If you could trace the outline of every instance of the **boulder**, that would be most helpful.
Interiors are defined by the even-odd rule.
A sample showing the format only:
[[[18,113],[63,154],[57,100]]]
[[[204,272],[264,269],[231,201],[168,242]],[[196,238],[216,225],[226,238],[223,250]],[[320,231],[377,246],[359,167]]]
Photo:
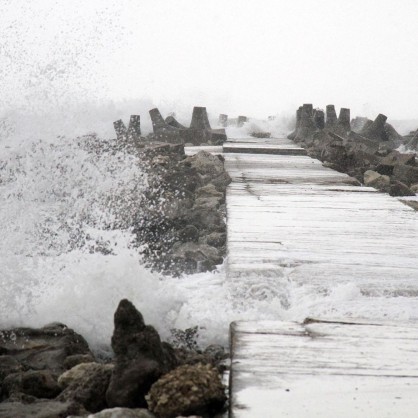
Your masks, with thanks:
[[[387,189],[390,185],[390,177],[385,175],[382,175],[375,171],[371,170],[367,170],[364,174],[364,182],[365,186],[373,187],[379,189],[379,190],[383,190]]]
[[[410,190],[414,192],[414,193],[418,193],[418,183],[416,184],[414,184],[410,186]]]
[[[62,374],[58,379],[58,383],[63,390],[56,400],[65,401],[74,401],[80,403],[87,410],[91,412],[97,412],[107,407],[106,398],[106,392],[109,386],[110,378],[113,368],[113,364],[102,364],[94,363],[83,363],[78,365]]]
[[[106,399],[109,407],[146,407],[145,395],[153,383],[163,374],[175,367],[175,358],[168,345],[162,343],[156,330],[151,326],[145,325],[143,317],[130,301],[123,299],[119,304],[114,316],[115,327],[111,342],[115,357],[115,366],[112,373],[109,386],[106,393]]]
[[[387,165],[394,166],[400,164],[415,166],[415,156],[417,156],[413,153],[401,153],[397,150],[393,150],[386,156],[381,160],[381,164],[383,165]]]
[[[394,180],[390,186],[389,194],[392,196],[398,196],[396,197],[403,196],[415,196],[415,193],[408,186],[401,182]]]
[[[416,167],[404,164],[399,164],[394,167],[393,171],[393,175],[395,179],[409,186],[418,182],[418,167]]]
[[[148,410],[144,408],[136,408],[134,409],[117,407],[115,408],[106,409],[94,414],[90,414],[87,418],[155,418],[157,417]],[[83,416],[71,416],[67,418],[86,418]]]
[[[23,370],[22,366],[13,356],[9,355],[0,355],[0,388],[4,378],[13,373],[17,373]]]
[[[76,354],[67,357],[64,362],[64,367],[68,370],[74,367],[79,364],[86,363],[90,363],[95,361],[94,357],[90,354]]]
[[[226,401],[225,390],[220,377],[218,371],[210,365],[197,364],[195,365],[187,365],[181,366],[159,379],[152,387],[147,397],[148,406],[151,411],[161,418],[174,418],[180,415],[186,416],[193,415],[208,415],[212,416],[216,413],[221,411]]]
[[[65,362],[68,357],[77,354],[81,354],[92,355],[90,351],[87,343],[83,337],[63,324],[58,323],[54,323],[45,326],[39,329],[27,328],[18,328],[0,331],[0,352],[12,356],[27,369],[39,370],[43,370],[47,369],[58,374],[66,370]]]
[[[191,242],[182,243],[178,242],[172,248],[170,255],[171,257],[177,264],[182,265],[186,272],[191,271],[202,271],[213,270],[218,265],[223,263],[223,259],[219,252],[216,248],[206,244]]]
[[[2,384],[2,396],[6,398],[10,396],[14,393],[20,393],[38,398],[53,399],[62,391],[58,384],[56,376],[47,370],[32,370],[30,371],[13,373],[8,375],[4,380]]]
[[[73,415],[80,415],[85,416],[86,412],[82,406],[73,402],[61,402],[53,400],[35,400],[34,402],[26,404],[21,402],[6,402],[0,403],[0,418],[26,418],[30,417],[39,418],[64,418]]]

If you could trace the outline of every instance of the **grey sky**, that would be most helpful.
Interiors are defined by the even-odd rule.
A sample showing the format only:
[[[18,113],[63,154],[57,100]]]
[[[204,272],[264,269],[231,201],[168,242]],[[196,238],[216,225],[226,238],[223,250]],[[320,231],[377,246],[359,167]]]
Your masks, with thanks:
[[[58,107],[68,102],[131,99],[147,99],[166,107],[205,105],[217,112],[240,113],[261,117],[285,111],[293,111],[302,102],[311,102],[320,107],[332,102],[338,107],[351,107],[353,116],[361,114],[373,117],[381,111],[391,119],[418,118],[418,1],[368,0],[289,0],[285,1],[221,0],[200,1],[194,0],[104,0],[38,1],[0,0],[0,111],[22,105],[37,108]]]

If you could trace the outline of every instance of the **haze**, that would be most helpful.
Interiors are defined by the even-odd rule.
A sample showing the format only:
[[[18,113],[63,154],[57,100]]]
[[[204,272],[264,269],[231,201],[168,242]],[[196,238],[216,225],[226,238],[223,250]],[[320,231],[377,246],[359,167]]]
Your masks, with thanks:
[[[130,103],[140,101],[147,106],[159,105],[165,111],[188,109],[195,105],[206,105],[210,111],[261,117],[291,111],[305,101],[321,107],[333,102],[337,107],[351,107],[352,114],[373,117],[381,111],[392,119],[410,119],[418,116],[418,1],[369,0],[261,1],[132,0],[62,1],[44,0],[38,1],[0,0],[0,116],[19,108],[35,110],[66,109],[87,103],[107,107],[112,100],[112,110],[121,102]]]

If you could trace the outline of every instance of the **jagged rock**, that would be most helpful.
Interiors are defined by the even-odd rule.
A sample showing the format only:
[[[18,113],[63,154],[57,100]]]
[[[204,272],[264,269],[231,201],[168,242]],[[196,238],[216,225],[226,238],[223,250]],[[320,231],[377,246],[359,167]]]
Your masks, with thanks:
[[[112,347],[115,354],[115,366],[112,373],[109,386],[106,393],[107,406],[136,407],[146,407],[146,402],[144,397],[153,383],[162,375],[174,367],[173,361],[175,357],[169,351],[169,345],[163,345],[157,332],[152,326],[145,325],[142,315],[129,300],[124,299],[120,301],[114,316],[115,329],[112,338]]]
[[[213,414],[221,411],[226,400],[224,389],[217,370],[209,365],[198,364],[196,365],[187,365],[181,366],[164,376],[157,382],[153,385],[147,397],[148,404],[150,410],[161,418],[174,418],[180,415],[202,415]]]
[[[5,398],[9,397],[12,393],[21,393],[38,398],[53,399],[62,391],[58,384],[56,376],[47,370],[31,370],[33,371],[20,372],[9,374],[4,380],[2,384],[2,396]]]
[[[106,409],[101,411],[97,413],[88,415],[88,418],[158,418],[148,410],[144,408],[139,408],[135,409],[125,408],[115,407],[117,408]],[[81,416],[71,416],[67,418],[84,418]]]
[[[408,186],[401,182],[394,180],[390,186],[389,194],[392,196],[415,196],[415,193]]]
[[[27,418],[31,417],[36,418],[64,418],[74,414],[85,416],[87,411],[79,404],[72,402],[61,402],[53,400],[38,400],[27,404],[20,402],[6,402],[0,403],[0,418]]]
[[[390,185],[390,177],[388,176],[379,174],[379,173],[372,170],[367,170],[364,174],[364,182],[365,186],[373,187],[382,190],[388,189]]]
[[[63,391],[56,400],[65,401],[75,401],[83,405],[85,409],[91,412],[96,412],[102,410],[107,406],[106,399],[106,392],[109,385],[110,378],[113,368],[113,364],[82,363],[67,371],[59,377],[58,382]]]
[[[63,324],[58,323],[54,323],[45,326],[39,329],[27,328],[19,328],[0,331],[0,352],[12,356],[27,369],[40,370],[47,369],[57,373],[62,373],[66,369],[64,364],[67,357],[77,354],[85,354],[92,355],[84,338]]]
[[[418,167],[402,164],[396,164],[398,165],[394,166],[393,172],[393,176],[399,181],[409,186],[413,184],[418,182]]]

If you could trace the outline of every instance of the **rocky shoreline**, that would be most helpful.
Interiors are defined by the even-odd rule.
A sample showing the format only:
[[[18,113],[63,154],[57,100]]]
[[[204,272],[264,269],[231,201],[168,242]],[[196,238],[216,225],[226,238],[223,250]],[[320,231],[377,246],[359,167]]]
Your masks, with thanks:
[[[154,270],[172,275],[188,274],[213,270],[222,263],[226,253],[226,209],[225,204],[226,188],[231,180],[224,167],[223,156],[201,151],[191,156],[186,156],[184,147],[198,145],[220,145],[226,140],[225,129],[211,129],[205,107],[194,107],[190,128],[185,127],[177,122],[173,116],[163,119],[158,109],[151,109],[150,114],[153,123],[154,133],[141,137],[140,120],[139,115],[132,115],[127,129],[121,120],[114,123],[118,143],[130,152],[135,152],[138,156],[148,181],[144,194],[145,198],[138,209],[137,221],[133,227],[141,253],[144,257],[146,265]]]
[[[309,155],[320,160],[327,166],[338,171],[346,173],[355,178],[362,184],[376,188],[391,195],[400,197],[413,196],[418,192],[418,164],[415,151],[418,151],[418,130],[413,132],[406,136],[402,136],[388,123],[385,115],[379,114],[374,121],[360,116],[350,120],[350,109],[342,108],[337,118],[334,105],[327,105],[325,113],[322,109],[314,109],[312,104],[305,104],[296,110],[296,128],[288,137],[306,149]],[[404,202],[418,210],[417,202],[405,200]],[[401,152],[397,150],[401,145],[410,152]]]
[[[30,417],[47,418],[70,417],[107,417],[168,418],[180,416],[194,416],[211,417],[223,411],[226,400],[225,388],[222,383],[221,374],[225,368],[223,361],[227,356],[222,346],[212,345],[201,351],[181,343],[177,347],[161,340],[159,334],[152,326],[146,325],[141,314],[128,299],[120,301],[114,316],[114,331],[111,341],[114,357],[105,361],[97,359],[82,336],[60,323],[49,324],[40,329],[22,328],[0,331],[0,417],[9,418]]]

